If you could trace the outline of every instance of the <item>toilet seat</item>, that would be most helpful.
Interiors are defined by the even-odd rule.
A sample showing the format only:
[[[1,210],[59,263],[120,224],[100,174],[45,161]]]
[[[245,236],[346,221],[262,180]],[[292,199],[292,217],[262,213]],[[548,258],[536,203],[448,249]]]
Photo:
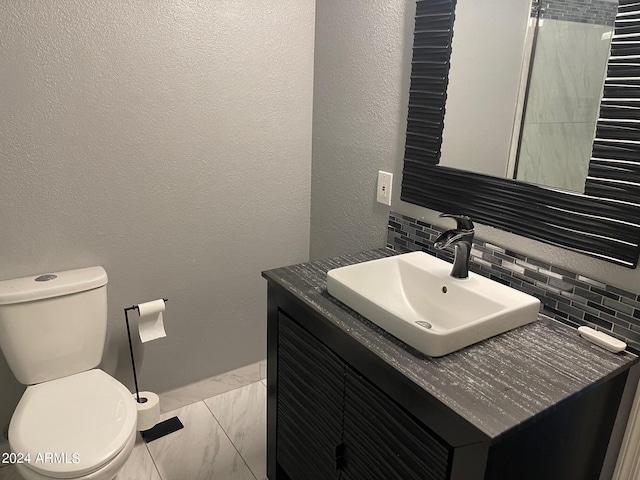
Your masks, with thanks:
[[[74,477],[74,480],[114,480],[130,456],[137,438],[137,431],[133,431],[131,436],[124,448],[111,460],[97,470],[80,477]],[[55,477],[46,476],[39,473],[23,464],[17,464],[15,466],[21,477],[25,480],[55,480]]]
[[[134,435],[137,418],[137,409],[132,395],[121,383],[98,368],[66,377],[27,387],[12,417],[9,429],[9,443],[13,452],[31,457],[23,466],[48,478],[75,478],[88,475],[104,466],[120,453]]]

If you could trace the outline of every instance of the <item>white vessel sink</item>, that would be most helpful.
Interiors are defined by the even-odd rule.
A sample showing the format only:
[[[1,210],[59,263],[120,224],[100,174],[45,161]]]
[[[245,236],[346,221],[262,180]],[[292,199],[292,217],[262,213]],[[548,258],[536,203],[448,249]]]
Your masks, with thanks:
[[[452,265],[423,252],[412,252],[330,270],[327,275],[327,287],[330,294],[391,334],[425,354],[434,357],[442,356],[501,333],[532,322],[537,319],[540,301],[536,298],[471,272],[467,279],[455,279],[450,276]]]

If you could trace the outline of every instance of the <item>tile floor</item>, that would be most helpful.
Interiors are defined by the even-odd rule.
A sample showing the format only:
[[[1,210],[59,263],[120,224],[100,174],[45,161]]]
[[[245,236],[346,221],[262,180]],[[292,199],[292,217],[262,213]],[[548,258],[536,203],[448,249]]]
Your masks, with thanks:
[[[266,480],[266,394],[265,363],[261,362],[160,395],[162,411],[161,421],[177,415],[184,425],[184,429],[147,444],[139,438],[129,459],[119,474],[116,480],[208,480],[212,479],[229,480]],[[0,467],[0,480],[22,480],[13,466]]]

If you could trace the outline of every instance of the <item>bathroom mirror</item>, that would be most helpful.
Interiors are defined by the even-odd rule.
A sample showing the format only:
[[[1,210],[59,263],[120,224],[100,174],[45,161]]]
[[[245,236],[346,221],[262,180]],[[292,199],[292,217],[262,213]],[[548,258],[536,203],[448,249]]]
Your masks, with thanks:
[[[457,0],[455,18],[440,165],[539,184],[583,193],[599,109],[618,0],[601,0],[595,3],[590,0],[548,0],[542,4],[528,0],[490,0],[483,2],[471,0]]]
[[[480,222],[632,268],[637,265],[640,234],[640,208],[637,202],[640,197],[640,68],[640,6],[628,0],[619,0],[607,74],[584,193],[577,193],[440,165],[445,110],[449,108],[448,95],[456,93],[447,91],[452,38],[465,33],[457,31],[454,21],[456,0],[419,0],[417,4],[406,142],[401,199],[443,212],[468,214]],[[487,129],[495,120],[494,116],[484,115],[477,127]],[[474,158],[474,148],[486,139],[482,136],[471,144],[471,148],[465,156]],[[467,104],[467,111],[473,110],[473,98]],[[487,23],[484,28],[491,29],[492,25]],[[467,81],[475,81],[470,74]],[[496,70],[494,78],[501,77]]]

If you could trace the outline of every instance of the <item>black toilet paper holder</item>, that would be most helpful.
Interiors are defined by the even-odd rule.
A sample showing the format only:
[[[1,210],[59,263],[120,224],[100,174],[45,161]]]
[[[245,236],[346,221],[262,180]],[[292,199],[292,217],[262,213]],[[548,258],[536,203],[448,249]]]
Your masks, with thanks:
[[[177,416],[175,416],[159,423],[147,430],[141,431],[141,435],[145,442],[148,443],[152,441],[184,428],[184,426]],[[145,398],[140,398],[132,341],[129,319],[128,315],[130,311],[135,310],[139,311],[138,304],[124,309],[131,360],[137,403],[144,403],[148,400]],[[163,301],[166,303],[169,299],[163,297]]]

